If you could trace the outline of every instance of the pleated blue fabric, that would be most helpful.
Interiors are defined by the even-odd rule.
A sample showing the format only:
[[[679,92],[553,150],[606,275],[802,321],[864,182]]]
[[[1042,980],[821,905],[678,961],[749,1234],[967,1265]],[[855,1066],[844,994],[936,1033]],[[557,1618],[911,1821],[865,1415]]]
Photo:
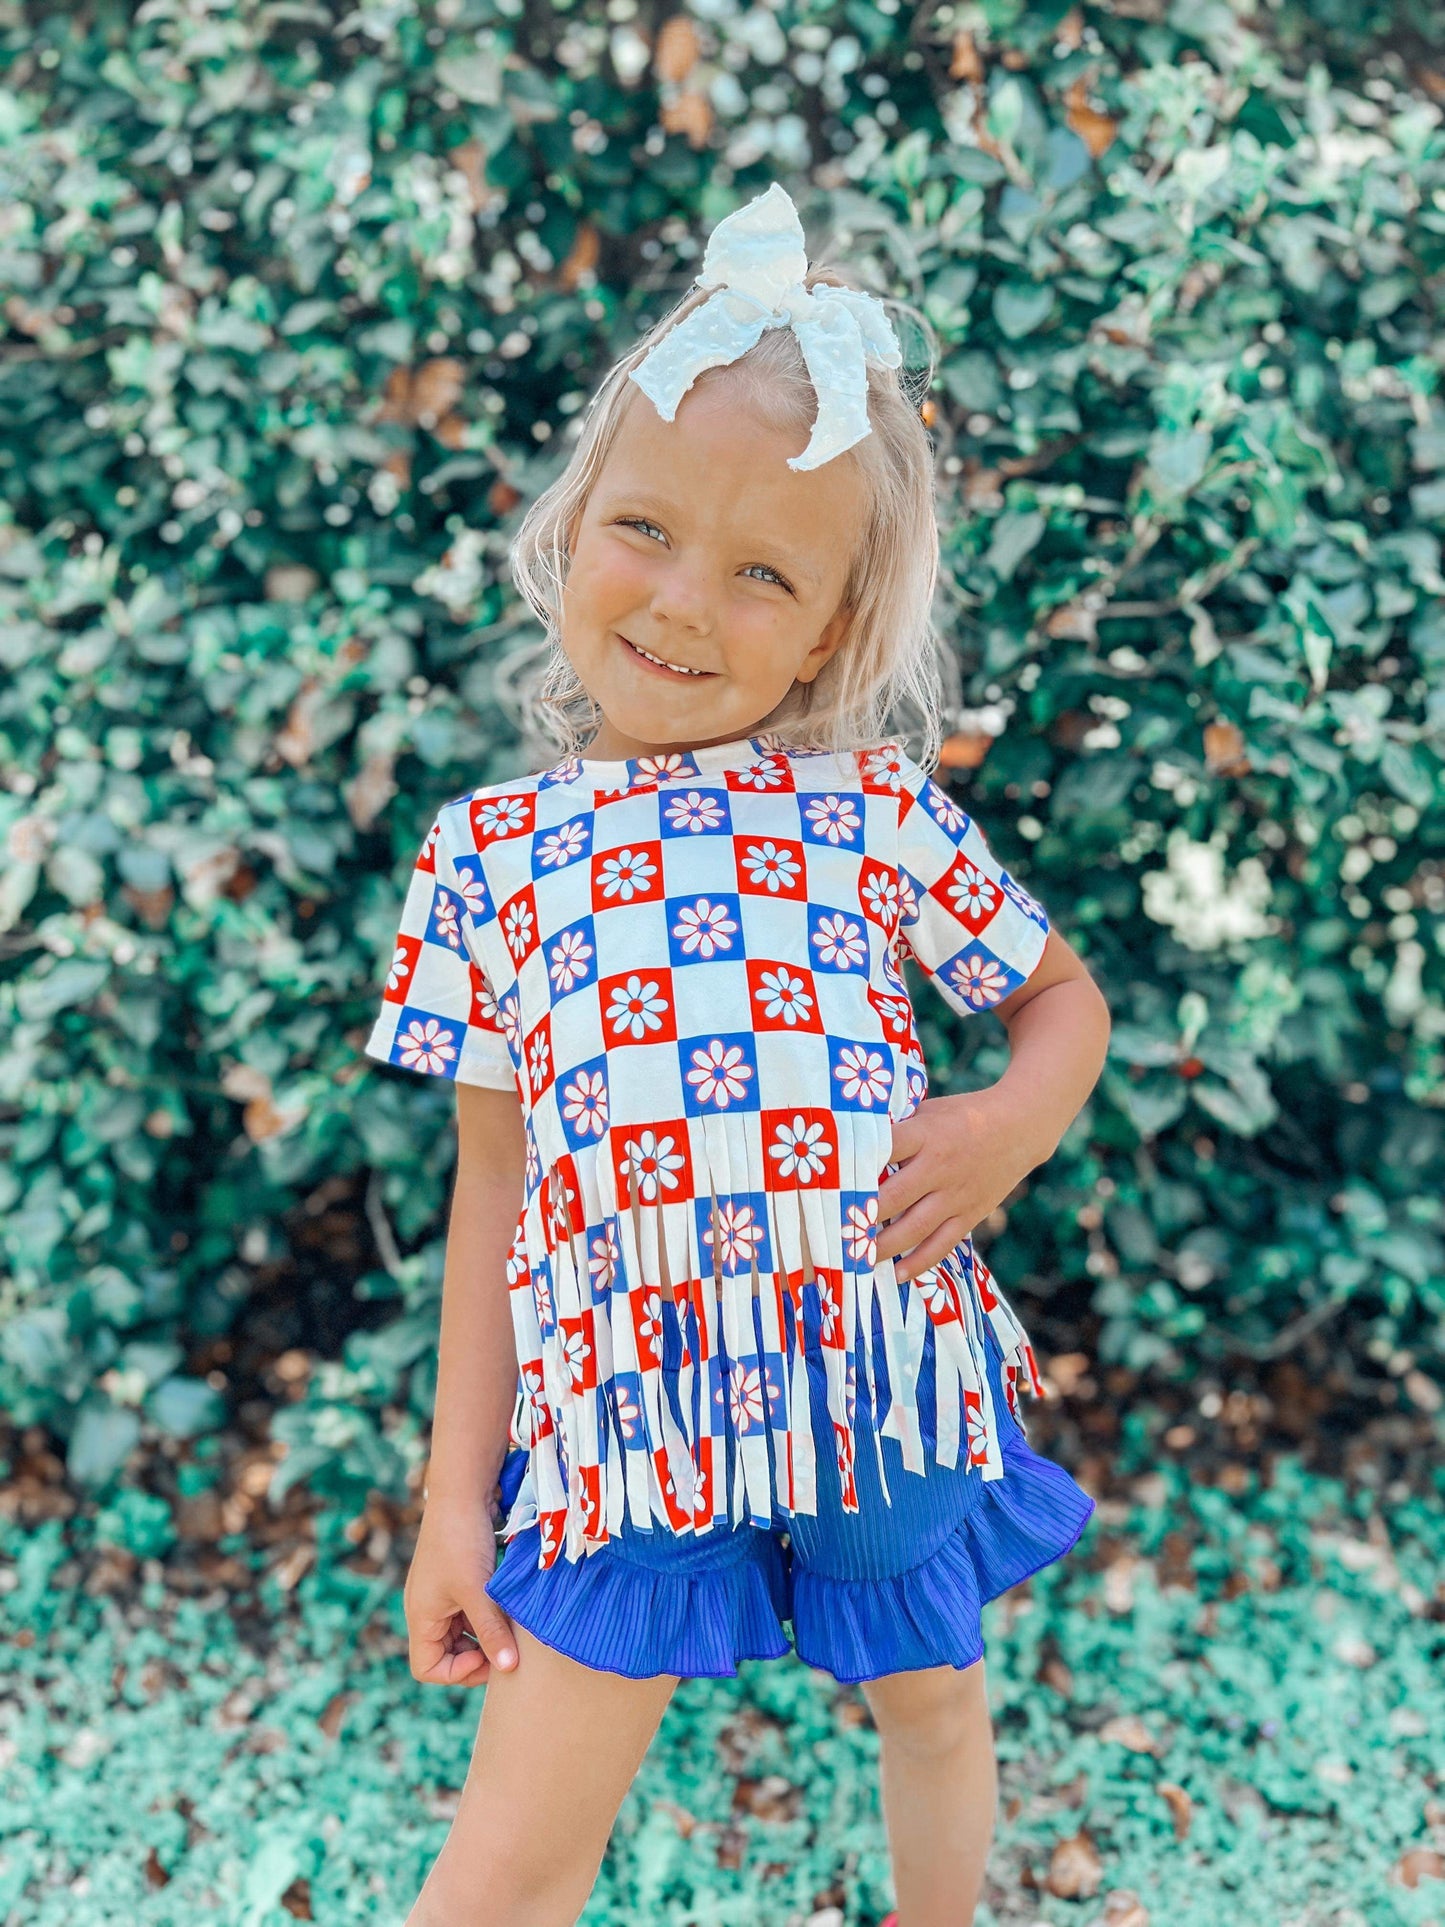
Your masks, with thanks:
[[[984,1656],[982,1605],[1073,1549],[1096,1506],[1065,1468],[1031,1449],[1003,1394],[1001,1345],[988,1330],[988,1366],[1006,1470],[1003,1478],[985,1482],[963,1457],[954,1468],[937,1464],[931,1327],[919,1379],[919,1421],[930,1454],[925,1475],[907,1472],[897,1440],[881,1439],[892,1504],[883,1497],[869,1434],[875,1428],[864,1374],[857,1382],[856,1513],[844,1512],[831,1434],[814,1418],[818,1468],[817,1515],[775,1513],[771,1531],[749,1524],[683,1536],[626,1525],[604,1548],[578,1562],[539,1567],[536,1525],[507,1540],[486,1590],[510,1617],[547,1645],[590,1667],[630,1677],[736,1677],[739,1662],[789,1653],[846,1684],[939,1665],[965,1668]],[[680,1329],[664,1302],[664,1376],[675,1411]],[[502,1480],[504,1506],[510,1509],[527,1455],[509,1454]],[[809,1372],[822,1379],[823,1361],[804,1330]],[[878,1405],[887,1410],[888,1381],[880,1345]]]

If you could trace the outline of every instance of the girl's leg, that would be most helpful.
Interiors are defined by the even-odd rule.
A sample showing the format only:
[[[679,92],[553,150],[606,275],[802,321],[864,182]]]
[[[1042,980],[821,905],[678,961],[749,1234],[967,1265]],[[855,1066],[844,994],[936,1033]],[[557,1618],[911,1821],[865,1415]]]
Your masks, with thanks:
[[[484,1695],[478,1734],[455,1821],[404,1927],[573,1927],[592,1890],[613,1824],[678,1682],[673,1675],[637,1680],[587,1667],[545,1645],[514,1620],[519,1665],[507,1673],[493,1668]]]
[[[892,1674],[861,1684],[880,1737],[881,1796],[898,1904],[898,1927],[970,1927],[984,1880],[997,1803],[997,1774],[992,1723],[985,1688],[983,1659],[962,1670],[948,1666]]]

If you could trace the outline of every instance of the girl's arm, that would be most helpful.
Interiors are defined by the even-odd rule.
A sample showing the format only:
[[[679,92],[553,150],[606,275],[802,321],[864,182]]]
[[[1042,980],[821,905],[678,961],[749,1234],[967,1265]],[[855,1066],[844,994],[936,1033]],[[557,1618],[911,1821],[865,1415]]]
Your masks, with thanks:
[[[436,1397],[426,1492],[428,1500],[458,1498],[479,1504],[487,1517],[508,1444],[518,1373],[506,1271],[524,1188],[526,1152],[522,1111],[516,1092],[457,1082],[458,1152],[445,1261]]]
[[[897,1258],[896,1275],[903,1282],[940,1260],[994,1210],[1029,1172],[1048,1159],[1094,1088],[1106,1060],[1111,1023],[1107,1002],[1074,949],[1053,929],[1029,980],[993,1007],[1008,1029],[1011,1062],[1000,1080],[983,1090],[925,1100],[911,1116],[894,1124],[892,1161],[901,1166],[879,1186],[877,1256]]]

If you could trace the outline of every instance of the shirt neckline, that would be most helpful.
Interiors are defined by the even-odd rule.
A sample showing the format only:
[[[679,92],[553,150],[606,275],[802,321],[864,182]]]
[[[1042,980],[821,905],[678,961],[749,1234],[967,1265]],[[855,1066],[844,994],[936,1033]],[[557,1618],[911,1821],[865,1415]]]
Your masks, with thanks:
[[[557,783],[582,783],[597,790],[623,790],[679,781],[692,781],[751,768],[770,757],[787,755],[792,747],[767,732],[723,742],[656,755],[623,759],[600,759],[577,754],[564,759],[545,774]]]

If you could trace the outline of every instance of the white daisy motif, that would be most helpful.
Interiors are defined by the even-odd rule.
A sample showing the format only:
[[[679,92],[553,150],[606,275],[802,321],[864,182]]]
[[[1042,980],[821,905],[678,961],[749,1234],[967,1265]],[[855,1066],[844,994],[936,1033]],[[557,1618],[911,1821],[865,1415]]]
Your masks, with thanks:
[[[1028,916],[1047,926],[1048,919],[1042,905],[1014,879],[1006,872],[1002,872],[1000,881],[1005,892]]]
[[[764,1412],[760,1370],[741,1361],[734,1361],[729,1375],[730,1413],[735,1431],[741,1436],[762,1425]]]
[[[794,887],[801,867],[794,853],[785,847],[781,848],[770,839],[749,846],[743,856],[743,865],[754,885],[761,885],[774,894]]]
[[[388,991],[396,991],[411,976],[411,968],[406,949],[399,943],[394,952],[387,980]]]
[[[960,859],[949,879],[947,893],[952,908],[961,921],[977,924],[993,911],[1000,894],[995,884],[966,859]]]
[[[821,963],[828,967],[843,969],[861,969],[866,962],[868,953],[867,941],[860,924],[838,911],[820,919],[813,933],[812,941]]]
[[[893,870],[881,867],[866,872],[860,882],[860,898],[867,910],[889,931],[893,928],[898,918],[900,903],[899,879]]]
[[[532,1040],[528,1054],[528,1073],[530,1088],[534,1095],[540,1092],[545,1086],[549,1075],[551,1056],[549,1043],[545,1032],[539,1032]]]
[[[681,833],[700,834],[718,829],[725,820],[723,808],[716,797],[707,796],[694,789],[670,799],[666,806],[666,816],[671,827]]]
[[[624,1141],[623,1154],[624,1168],[633,1181],[638,1196],[645,1202],[655,1201],[667,1190],[678,1190],[679,1173],[685,1169],[686,1159],[678,1150],[674,1136],[645,1130]]]
[[[560,868],[575,860],[586,846],[587,836],[585,823],[574,820],[539,838],[536,845],[536,854],[539,865],[544,868]]]
[[[825,1172],[834,1146],[823,1124],[797,1115],[790,1122],[779,1125],[768,1153],[775,1162],[780,1175],[806,1186]]]
[[[509,948],[514,956],[521,958],[528,949],[535,926],[534,914],[525,902],[515,902],[508,907],[504,920],[504,934]]]
[[[703,1235],[705,1244],[718,1248],[724,1264],[735,1269],[750,1264],[753,1254],[763,1241],[764,1231],[751,1205],[726,1200],[715,1209],[714,1220]]]
[[[733,948],[732,940],[738,930],[738,922],[730,915],[726,905],[715,902],[707,897],[700,897],[680,909],[671,932],[684,954],[706,960]]]
[[[850,1204],[844,1214],[842,1227],[845,1247],[850,1261],[871,1271],[876,1266],[877,1198],[873,1196],[868,1199],[866,1208],[854,1203]]]
[[[610,1288],[620,1260],[620,1253],[613,1225],[609,1223],[602,1233],[592,1239],[589,1247],[588,1262],[589,1277],[594,1295],[600,1295]]]
[[[745,1097],[753,1071],[741,1046],[725,1044],[721,1039],[713,1039],[705,1048],[692,1052],[692,1067],[686,1074],[687,1083],[692,1084],[698,1103],[723,1109]]]
[[[955,961],[948,970],[946,979],[956,991],[977,1008],[988,1008],[1001,1001],[1008,993],[1008,975],[996,959],[977,951]]]
[[[435,924],[437,936],[454,950],[461,951],[462,945],[459,919],[460,909],[457,899],[449,892],[439,888],[436,894]]]
[[[431,1074],[445,1074],[445,1067],[458,1058],[458,1050],[454,1040],[456,1032],[432,1016],[425,1019],[413,1019],[398,1039],[398,1060],[404,1067]]]
[[[735,774],[734,781],[741,787],[761,791],[778,788],[786,782],[787,772],[786,762],[782,757],[768,755]]]
[[[664,780],[670,777],[693,774],[695,767],[690,757],[682,752],[673,752],[662,755],[645,756],[636,760],[635,766],[640,778],[651,780]]]
[[[896,746],[889,745],[873,752],[864,759],[864,769],[869,780],[886,782],[893,791],[897,792],[901,788],[902,759]]]
[[[656,980],[648,980],[633,973],[623,985],[614,987],[606,1018],[614,1036],[629,1036],[636,1041],[661,1030],[668,1003]]]
[[[570,1332],[563,1335],[561,1348],[564,1364],[569,1374],[573,1388],[580,1390],[585,1378],[585,1360],[592,1355],[592,1347],[587,1344],[585,1336],[582,1332]]]
[[[656,874],[656,866],[645,853],[624,849],[609,854],[601,863],[601,888],[604,896],[616,898],[623,902],[630,902],[634,896],[646,892]]]
[[[816,834],[835,846],[854,843],[862,826],[858,809],[853,802],[831,793],[810,803],[805,814]]]
[[[525,830],[527,819],[527,803],[524,797],[504,797],[483,802],[477,809],[477,824],[483,835],[494,838],[504,838]]]
[[[936,1267],[929,1267],[917,1274],[912,1282],[925,1303],[930,1319],[937,1323],[946,1322],[954,1316],[953,1300],[944,1274]]]
[[[625,1442],[641,1435],[642,1423],[642,1410],[628,1386],[618,1382],[615,1386],[615,1400],[619,1429]]]
[[[578,1133],[585,1131],[592,1136],[600,1138],[608,1126],[608,1107],[605,1080],[602,1072],[580,1070],[563,1086],[562,1114]]]
[[[848,1045],[841,1050],[834,1074],[845,1098],[865,1108],[886,1104],[892,1084],[892,1072],[884,1053],[859,1045]]]
[[[784,966],[762,972],[761,978],[762,988],[755,993],[756,1000],[762,1003],[766,1015],[771,1019],[780,1019],[789,1026],[808,1021],[814,1007],[814,998],[808,992],[805,980]]]
[[[911,924],[916,922],[919,912],[919,900],[917,887],[913,879],[904,870],[897,873],[896,882],[899,920],[901,924]]]
[[[460,880],[460,890],[466,914],[476,921],[482,921],[487,914],[488,902],[485,886],[480,876],[458,866],[457,873]]]
[[[929,778],[923,788],[923,799],[933,817],[955,842],[966,832],[969,822],[968,814],[961,805],[940,786]]]
[[[590,962],[595,950],[581,931],[569,931],[562,934],[549,952],[549,973],[555,992],[560,995],[568,993],[587,976]]]

